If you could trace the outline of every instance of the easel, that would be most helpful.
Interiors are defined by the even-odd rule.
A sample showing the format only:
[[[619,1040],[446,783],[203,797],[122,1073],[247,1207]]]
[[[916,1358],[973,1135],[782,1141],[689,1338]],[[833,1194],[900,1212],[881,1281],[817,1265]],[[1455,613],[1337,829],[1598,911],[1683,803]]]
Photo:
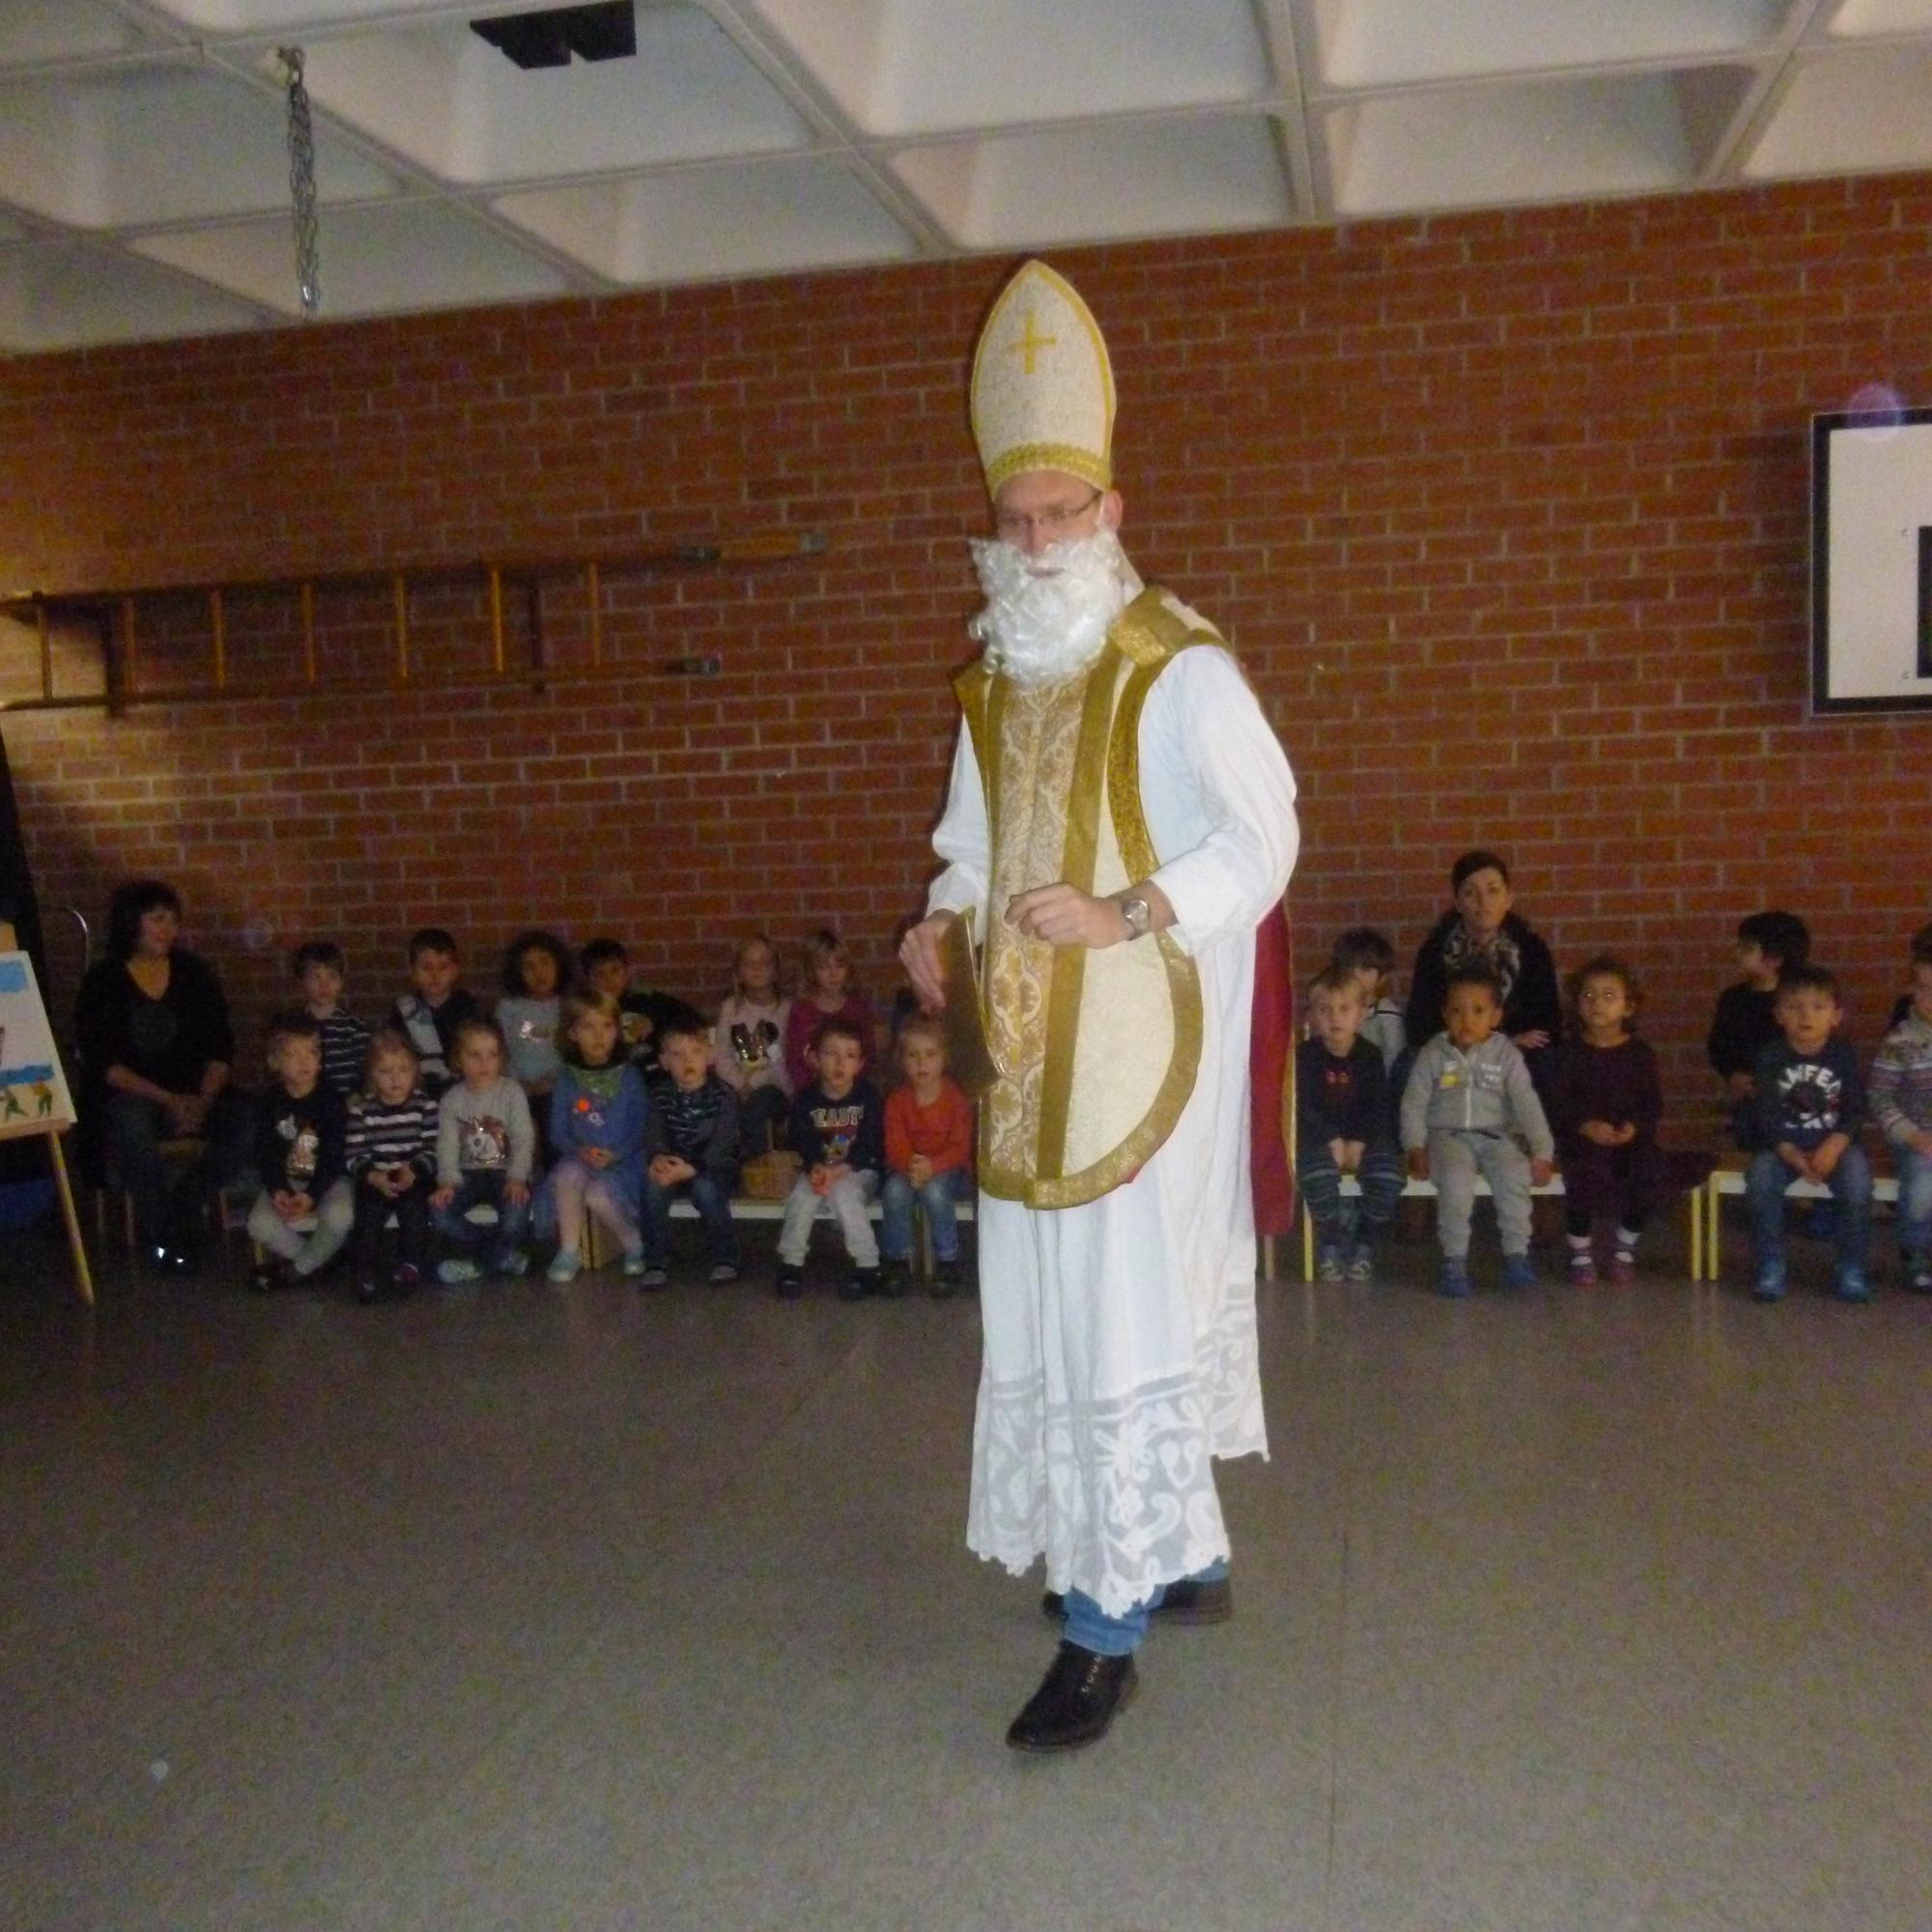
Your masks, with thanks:
[[[46,1139],[81,1297],[90,1309],[96,1302],[87,1255],[60,1138],[73,1122],[69,1118],[50,1124],[29,1120],[16,1125],[0,1124],[0,1141],[37,1135]],[[0,921],[0,953],[17,951],[14,925]]]

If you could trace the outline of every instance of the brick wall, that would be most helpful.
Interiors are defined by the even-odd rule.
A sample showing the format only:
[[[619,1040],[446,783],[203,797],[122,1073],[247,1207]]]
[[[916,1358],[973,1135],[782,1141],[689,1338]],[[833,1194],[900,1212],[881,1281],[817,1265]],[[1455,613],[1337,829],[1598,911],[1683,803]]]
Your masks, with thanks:
[[[389,691],[377,611],[327,612],[323,647],[367,673],[363,689],[327,697],[14,715],[5,726],[43,895],[98,908],[116,876],[156,869],[181,884],[194,933],[251,1014],[274,998],[285,948],[312,931],[342,938],[364,1009],[393,993],[405,931],[431,918],[456,926],[482,980],[509,930],[528,921],[625,935],[653,981],[715,998],[736,934],[838,923],[881,984],[893,921],[916,904],[952,726],[945,682],[974,601],[961,537],[982,514],[961,391],[976,323],[1010,264],[978,261],[19,360],[0,368],[0,414],[14,459],[0,491],[3,581],[59,588],[605,548],[771,529],[824,532],[828,552],[800,561],[622,578],[611,585],[606,674],[488,691],[436,689],[440,671],[484,664],[480,600],[457,588],[425,606],[415,688]],[[1868,1043],[1898,982],[1905,932],[1932,914],[1932,719],[1806,720],[1807,418],[1880,382],[1916,403],[1932,391],[1932,178],[1908,178],[1059,254],[1107,327],[1122,394],[1117,454],[1135,558],[1219,621],[1247,662],[1303,784],[1305,854],[1293,890],[1305,962],[1350,921],[1378,922],[1410,949],[1442,902],[1449,858],[1479,841],[1512,857],[1521,908],[1568,962],[1613,943],[1642,969],[1679,1125],[1709,1119],[1696,1045],[1741,913],[1776,901],[1808,916]],[[144,676],[201,649],[187,606],[142,644]],[[267,609],[234,619],[244,665],[296,648]],[[582,604],[559,592],[546,623],[563,659],[583,648]],[[724,661],[715,680],[654,675],[663,661],[703,651]]]

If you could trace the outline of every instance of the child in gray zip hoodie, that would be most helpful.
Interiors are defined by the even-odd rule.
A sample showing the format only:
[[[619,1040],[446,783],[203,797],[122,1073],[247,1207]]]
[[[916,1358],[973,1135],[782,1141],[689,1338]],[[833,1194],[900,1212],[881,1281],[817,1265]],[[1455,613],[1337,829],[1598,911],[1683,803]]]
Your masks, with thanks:
[[[1479,966],[1453,971],[1447,984],[1443,1014],[1446,1029],[1422,1047],[1408,1077],[1401,1107],[1401,1135],[1413,1178],[1434,1179],[1438,1196],[1438,1237],[1444,1254],[1438,1289],[1447,1296],[1468,1295],[1467,1258],[1476,1179],[1486,1179],[1494,1199],[1503,1250],[1505,1286],[1522,1289],[1535,1280],[1529,1258],[1531,1187],[1548,1182],[1552,1173],[1553,1137],[1521,1053],[1499,1030],[1503,1003],[1494,979]]]

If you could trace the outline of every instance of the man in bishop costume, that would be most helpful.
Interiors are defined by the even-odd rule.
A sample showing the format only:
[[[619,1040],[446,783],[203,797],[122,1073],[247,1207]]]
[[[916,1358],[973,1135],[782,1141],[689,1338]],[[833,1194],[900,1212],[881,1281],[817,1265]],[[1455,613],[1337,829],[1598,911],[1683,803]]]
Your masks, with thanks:
[[[1043,263],[1028,262],[999,297],[980,337],[972,375],[972,423],[991,501],[993,539],[972,545],[985,604],[972,627],[983,653],[956,681],[964,717],[935,849],[945,865],[900,954],[924,1001],[978,1000],[999,1079],[981,1100],[978,1236],[985,1344],[975,1423],[968,1545],[1019,1575],[1041,1557],[1063,1640],[1043,1680],[1008,1733],[1015,1748],[1065,1751],[1097,1740],[1138,1688],[1134,1658],[1151,1621],[1214,1622],[1231,1614],[1230,1547],[1212,1463],[1266,1450],[1255,1325],[1256,1247],[1249,1180],[1249,1042],[1257,929],[1281,901],[1298,846],[1293,781],[1285,754],[1236,662],[1210,625],[1167,590],[1143,585],[1118,540],[1124,505],[1111,474],[1114,378],[1098,325],[1075,290]],[[952,920],[967,921],[980,952],[977,987],[947,986],[940,949]]]

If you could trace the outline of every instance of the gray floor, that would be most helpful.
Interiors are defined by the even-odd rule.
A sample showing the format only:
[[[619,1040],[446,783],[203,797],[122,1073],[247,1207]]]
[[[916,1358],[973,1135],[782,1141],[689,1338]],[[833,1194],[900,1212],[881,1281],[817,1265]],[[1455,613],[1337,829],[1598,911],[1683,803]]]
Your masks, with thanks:
[[[109,1282],[92,1321],[67,1301],[59,1251],[14,1241],[0,1265],[1,1699],[0,1926],[43,1932],[273,1928],[894,1928],[1598,1932],[1598,1928],[1915,1932],[1932,1924],[1928,1380],[1932,1306],[1891,1292],[1859,1311],[1804,1289],[1776,1310],[1660,1274],[1637,1289],[1441,1303],[1416,1286],[1264,1290],[1264,1350],[1275,1460],[1227,1472],[1240,1612],[1228,1628],[1155,1634],[1139,1700],[1100,1747],[1066,1761],[1017,1758],[1001,1733],[1051,1653],[1036,1589],[973,1561],[959,1543],[979,1321],[971,1304],[778,1305],[753,1285],[643,1299],[612,1280],[451,1293],[398,1309]]]

